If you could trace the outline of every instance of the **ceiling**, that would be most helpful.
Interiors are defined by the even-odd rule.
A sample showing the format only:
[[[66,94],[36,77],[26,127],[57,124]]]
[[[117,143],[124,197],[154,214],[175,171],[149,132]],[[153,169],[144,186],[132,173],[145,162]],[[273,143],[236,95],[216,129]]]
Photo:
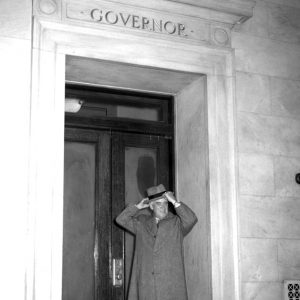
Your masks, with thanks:
[[[66,61],[66,81],[74,83],[95,85],[135,90],[158,93],[169,94],[173,95],[177,93],[200,77],[201,77],[201,74],[174,71],[163,69],[144,67],[95,59],[75,56],[67,56]]]

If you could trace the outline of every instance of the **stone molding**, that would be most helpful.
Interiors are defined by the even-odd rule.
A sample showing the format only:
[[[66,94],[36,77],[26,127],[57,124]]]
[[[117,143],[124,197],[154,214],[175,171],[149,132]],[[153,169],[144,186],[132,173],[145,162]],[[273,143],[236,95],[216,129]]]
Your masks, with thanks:
[[[207,20],[226,23],[231,25],[240,24],[252,17],[253,13],[253,9],[255,5],[255,1],[251,0],[243,1],[228,1],[206,0],[169,0],[165,1],[157,0],[149,0],[144,2],[133,0],[107,0],[118,5],[131,5],[137,8],[147,8],[159,11],[168,11],[171,13],[177,13],[189,16],[198,17]],[[67,3],[76,2],[71,0],[34,0],[34,15],[52,15],[56,14],[59,15],[60,8]],[[97,1],[80,1],[81,4],[85,4],[95,2],[101,4],[101,0]]]
[[[57,10],[57,4],[55,0],[40,0],[39,4],[39,8],[42,13],[48,15],[50,15],[56,12]]]
[[[35,15],[39,15],[50,18],[59,19],[61,18],[61,1],[63,0],[34,0],[34,5],[33,14]]]
[[[233,25],[242,23],[252,17],[254,8],[256,1],[252,0],[247,0],[243,1],[235,0],[224,1],[216,0],[164,0],[166,1],[158,0],[149,0],[145,1],[131,0],[108,0],[109,2],[116,3],[120,5],[125,4],[131,5],[137,7],[141,7],[153,9],[160,11],[167,11],[171,13],[176,13],[188,16],[193,16],[207,21],[225,23],[229,25]]]
[[[89,27],[104,30],[112,30],[108,27],[113,27],[113,30],[129,31],[133,31],[138,35],[153,35],[157,38],[168,40],[178,39],[186,43],[198,43],[222,47],[231,47],[231,30],[235,24],[239,24],[252,16],[252,6],[245,1],[247,5],[240,2],[232,2],[225,4],[218,1],[202,1],[198,2],[191,0],[186,0],[185,3],[171,0],[167,1],[149,0],[144,3],[137,2],[136,0],[121,0],[117,1],[111,0],[92,0],[88,1],[72,0],[35,0],[34,15],[52,19],[53,21],[76,24],[83,27]]]
[[[230,42],[230,31],[227,29],[219,27],[216,27],[212,29],[212,41],[214,41],[216,45],[225,46],[229,44]]]
[[[85,57],[152,68],[159,68],[181,72],[188,72],[206,75],[206,110],[208,149],[209,153],[207,162],[208,170],[209,207],[207,213],[209,217],[209,229],[211,274],[209,274],[212,300],[237,300],[239,292],[238,281],[238,264],[235,153],[233,51],[227,48],[217,47],[209,47],[199,44],[183,43],[178,40],[169,40],[159,44],[152,35],[142,37],[127,31],[114,31],[111,25],[106,31],[63,22],[54,22],[48,18],[35,18],[34,20],[32,67],[32,89],[30,157],[29,176],[29,214],[33,216],[35,221],[29,229],[32,238],[29,242],[29,252],[34,256],[27,267],[27,299],[46,300],[61,299],[62,238],[63,184],[64,95],[65,73],[65,57],[69,55]],[[215,28],[215,38],[221,43],[226,40],[226,33]],[[50,154],[45,159],[45,151]]]

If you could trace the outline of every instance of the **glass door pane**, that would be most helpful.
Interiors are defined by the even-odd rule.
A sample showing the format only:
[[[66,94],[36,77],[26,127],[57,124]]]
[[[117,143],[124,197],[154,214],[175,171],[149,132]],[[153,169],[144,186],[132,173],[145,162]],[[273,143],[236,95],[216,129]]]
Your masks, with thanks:
[[[106,131],[96,132],[92,130],[84,129],[66,128],[65,133],[64,206],[63,258],[63,300],[92,300],[113,299],[111,295],[111,231],[112,227],[111,204],[111,134]]]

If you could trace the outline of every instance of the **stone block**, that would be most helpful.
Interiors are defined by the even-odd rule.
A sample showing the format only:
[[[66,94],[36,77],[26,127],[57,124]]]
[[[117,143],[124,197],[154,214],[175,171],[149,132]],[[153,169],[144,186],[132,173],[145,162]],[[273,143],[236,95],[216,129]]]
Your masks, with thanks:
[[[272,238],[283,238],[300,239],[300,220],[299,216],[300,212],[300,198],[263,197],[253,196],[240,196],[240,206],[239,204],[240,212],[240,236],[243,237]]]
[[[269,36],[270,38],[287,42],[292,43],[300,43],[300,8],[291,7],[286,5],[269,5],[269,14],[268,18]]]
[[[275,281],[278,279],[277,256],[277,244],[276,240],[270,239],[256,239],[243,238],[241,241],[241,271],[242,281],[252,282],[261,281]]]
[[[275,183],[276,195],[279,196],[300,197],[300,184],[296,183],[295,176],[298,173],[300,173],[300,158],[279,157],[275,157],[274,159],[275,179]]]
[[[232,37],[232,45],[235,49],[236,65],[236,70],[239,71],[251,73],[256,73],[265,75],[281,77],[298,80],[300,79],[300,66],[298,62],[300,61],[300,45],[285,43],[279,41],[257,37],[256,37],[241,33],[233,32]]]
[[[5,284],[1,287],[0,299],[25,299],[24,279],[25,267],[29,265],[28,258],[28,251],[20,251],[20,246],[27,242],[28,233],[28,203],[27,199],[28,195],[28,156],[30,133],[29,135],[30,122],[29,118],[30,114],[30,91],[31,43],[20,39],[0,37],[0,71],[1,93],[1,106],[2,112],[0,120],[1,136],[1,143],[2,143],[0,160],[1,170],[0,174],[1,190],[0,194],[1,202],[1,208],[0,225],[3,230],[1,233],[1,242],[4,245],[0,260],[1,270],[1,275],[5,275]]]
[[[17,38],[24,39],[30,39],[31,35],[32,5],[32,1],[28,0],[0,0],[0,36]]]
[[[270,90],[269,77],[255,74],[248,73],[238,72],[236,74],[236,95],[237,109],[240,111],[254,112],[258,113],[269,114],[271,113],[271,107],[269,91]]]
[[[275,194],[274,180],[273,157],[264,155],[252,154],[239,154],[239,186],[241,194],[256,195],[267,195],[271,196]]]
[[[285,239],[283,240],[279,240],[278,243],[278,258],[279,274],[280,280],[291,279],[299,279],[300,277],[300,240],[289,240]]]
[[[296,118],[300,118],[300,81],[289,80],[278,78],[274,78],[270,78],[271,90],[270,95],[271,93],[272,114],[280,116],[288,116]]]
[[[239,152],[254,153],[259,153],[289,156],[300,157],[300,120],[295,119],[266,116],[249,113],[239,112],[238,115],[238,126],[237,130],[238,134],[238,144]]]
[[[282,300],[282,294],[283,284],[278,282],[244,282],[246,283],[242,283],[242,300]]]

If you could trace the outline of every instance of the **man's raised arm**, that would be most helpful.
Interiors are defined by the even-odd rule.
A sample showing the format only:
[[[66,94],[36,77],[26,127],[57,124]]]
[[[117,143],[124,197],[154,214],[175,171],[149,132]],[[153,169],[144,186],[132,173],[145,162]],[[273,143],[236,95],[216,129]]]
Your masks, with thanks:
[[[175,207],[176,212],[181,221],[183,234],[184,236],[188,234],[192,229],[197,222],[198,220],[194,212],[185,204],[181,202],[180,201],[180,206]]]
[[[187,205],[183,203],[178,201],[175,197],[172,192],[166,192],[165,195],[168,201],[172,203],[176,211],[177,215],[180,219],[181,221],[183,234],[184,236],[188,234],[191,230],[198,220],[195,214]]]
[[[136,213],[141,209],[149,207],[149,205],[150,204],[144,203],[148,201],[148,198],[145,198],[141,200],[141,202],[136,205],[131,205],[126,208],[117,216],[116,221],[119,225],[131,232],[131,233],[136,234],[136,223],[137,221],[135,217]]]

